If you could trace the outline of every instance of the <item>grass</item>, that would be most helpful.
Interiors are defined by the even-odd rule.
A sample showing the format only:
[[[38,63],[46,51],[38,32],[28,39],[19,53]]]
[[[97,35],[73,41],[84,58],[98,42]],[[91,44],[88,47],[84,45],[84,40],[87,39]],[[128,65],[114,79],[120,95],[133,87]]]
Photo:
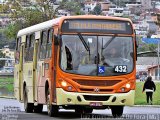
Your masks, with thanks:
[[[144,82],[137,82],[136,84],[136,88],[135,101],[135,105],[144,105],[148,104],[146,102],[146,95],[145,91],[143,94],[142,91]],[[14,89],[13,82],[14,82],[14,78],[0,78],[0,88],[5,88],[7,89],[9,93],[13,93]],[[153,95],[153,105],[160,105],[160,82],[155,82],[156,86],[156,90],[157,89],[155,93]],[[7,84],[3,85],[5,84],[3,83],[9,83]]]
[[[13,93],[14,89],[13,82],[14,82],[14,78],[0,78],[0,88],[6,88],[8,91],[9,92]]]
[[[135,105],[146,105],[147,104],[146,99],[146,94],[144,91],[142,94],[142,90],[143,88],[144,82],[137,82],[136,85],[135,102]],[[160,105],[160,82],[155,82],[156,86],[156,90],[153,94],[153,105]]]

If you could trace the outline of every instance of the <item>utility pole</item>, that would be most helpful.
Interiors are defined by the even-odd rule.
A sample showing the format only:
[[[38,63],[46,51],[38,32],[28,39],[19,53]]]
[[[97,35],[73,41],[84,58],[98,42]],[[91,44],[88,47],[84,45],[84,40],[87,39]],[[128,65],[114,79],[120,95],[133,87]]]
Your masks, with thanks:
[[[158,75],[158,81],[159,79],[159,38],[158,40],[158,54],[157,52],[158,56],[158,72],[157,77]]]

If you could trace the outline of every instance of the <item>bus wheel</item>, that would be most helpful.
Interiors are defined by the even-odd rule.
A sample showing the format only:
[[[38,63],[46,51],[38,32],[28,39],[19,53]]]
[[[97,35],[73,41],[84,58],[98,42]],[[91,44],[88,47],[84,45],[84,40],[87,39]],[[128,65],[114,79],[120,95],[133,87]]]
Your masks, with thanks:
[[[123,113],[123,108],[125,107],[121,106],[112,106],[110,107],[111,109],[113,118],[114,117],[121,117]]]
[[[34,105],[33,103],[28,103],[28,97],[26,88],[25,87],[23,95],[24,105],[25,112],[30,113],[34,112],[33,111]]]
[[[88,114],[93,112],[93,108],[85,108],[84,111],[84,113],[88,113]]]
[[[75,108],[75,113],[78,114],[84,114],[84,109],[81,107],[77,108]]]
[[[94,112],[93,111],[93,109],[92,108],[88,108],[81,106],[79,106],[75,108],[75,113],[80,114],[85,114],[86,112],[86,114]]]
[[[111,109],[113,118],[114,117],[121,117],[123,113],[123,110],[124,106],[112,106],[110,107]]]
[[[34,106],[34,112],[37,113],[41,113],[43,109],[43,104],[39,104],[36,106]]]
[[[49,90],[48,90],[46,98],[47,108],[48,114],[50,117],[54,117],[58,115],[58,107],[59,106],[53,105],[52,104],[50,101],[50,94]]]

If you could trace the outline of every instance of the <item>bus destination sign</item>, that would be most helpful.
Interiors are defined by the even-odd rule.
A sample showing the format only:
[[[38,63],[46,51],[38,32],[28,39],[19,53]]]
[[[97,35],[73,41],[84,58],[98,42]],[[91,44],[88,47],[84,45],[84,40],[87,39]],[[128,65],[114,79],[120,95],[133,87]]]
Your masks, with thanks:
[[[107,33],[128,34],[132,34],[132,30],[133,31],[130,23],[125,21],[105,20],[85,20],[81,19],[79,20],[65,20],[63,23],[62,28],[62,32],[92,32]]]

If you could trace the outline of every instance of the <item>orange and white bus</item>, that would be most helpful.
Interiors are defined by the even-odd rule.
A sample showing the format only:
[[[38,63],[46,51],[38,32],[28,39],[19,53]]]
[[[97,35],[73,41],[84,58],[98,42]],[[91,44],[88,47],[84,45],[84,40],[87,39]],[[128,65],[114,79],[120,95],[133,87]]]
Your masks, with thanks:
[[[92,113],[93,109],[103,109],[110,108],[113,116],[121,116],[123,113],[123,108],[127,105],[129,106],[134,104],[136,71],[136,38],[132,23],[129,19],[125,18],[85,15],[83,16],[66,16],[54,19],[20,30],[17,35],[17,42],[15,54],[14,88],[15,96],[19,101],[24,102],[24,107],[26,112],[42,112],[43,107],[46,103],[49,116],[56,116],[61,108],[68,109],[75,109],[75,112],[80,113]]]

